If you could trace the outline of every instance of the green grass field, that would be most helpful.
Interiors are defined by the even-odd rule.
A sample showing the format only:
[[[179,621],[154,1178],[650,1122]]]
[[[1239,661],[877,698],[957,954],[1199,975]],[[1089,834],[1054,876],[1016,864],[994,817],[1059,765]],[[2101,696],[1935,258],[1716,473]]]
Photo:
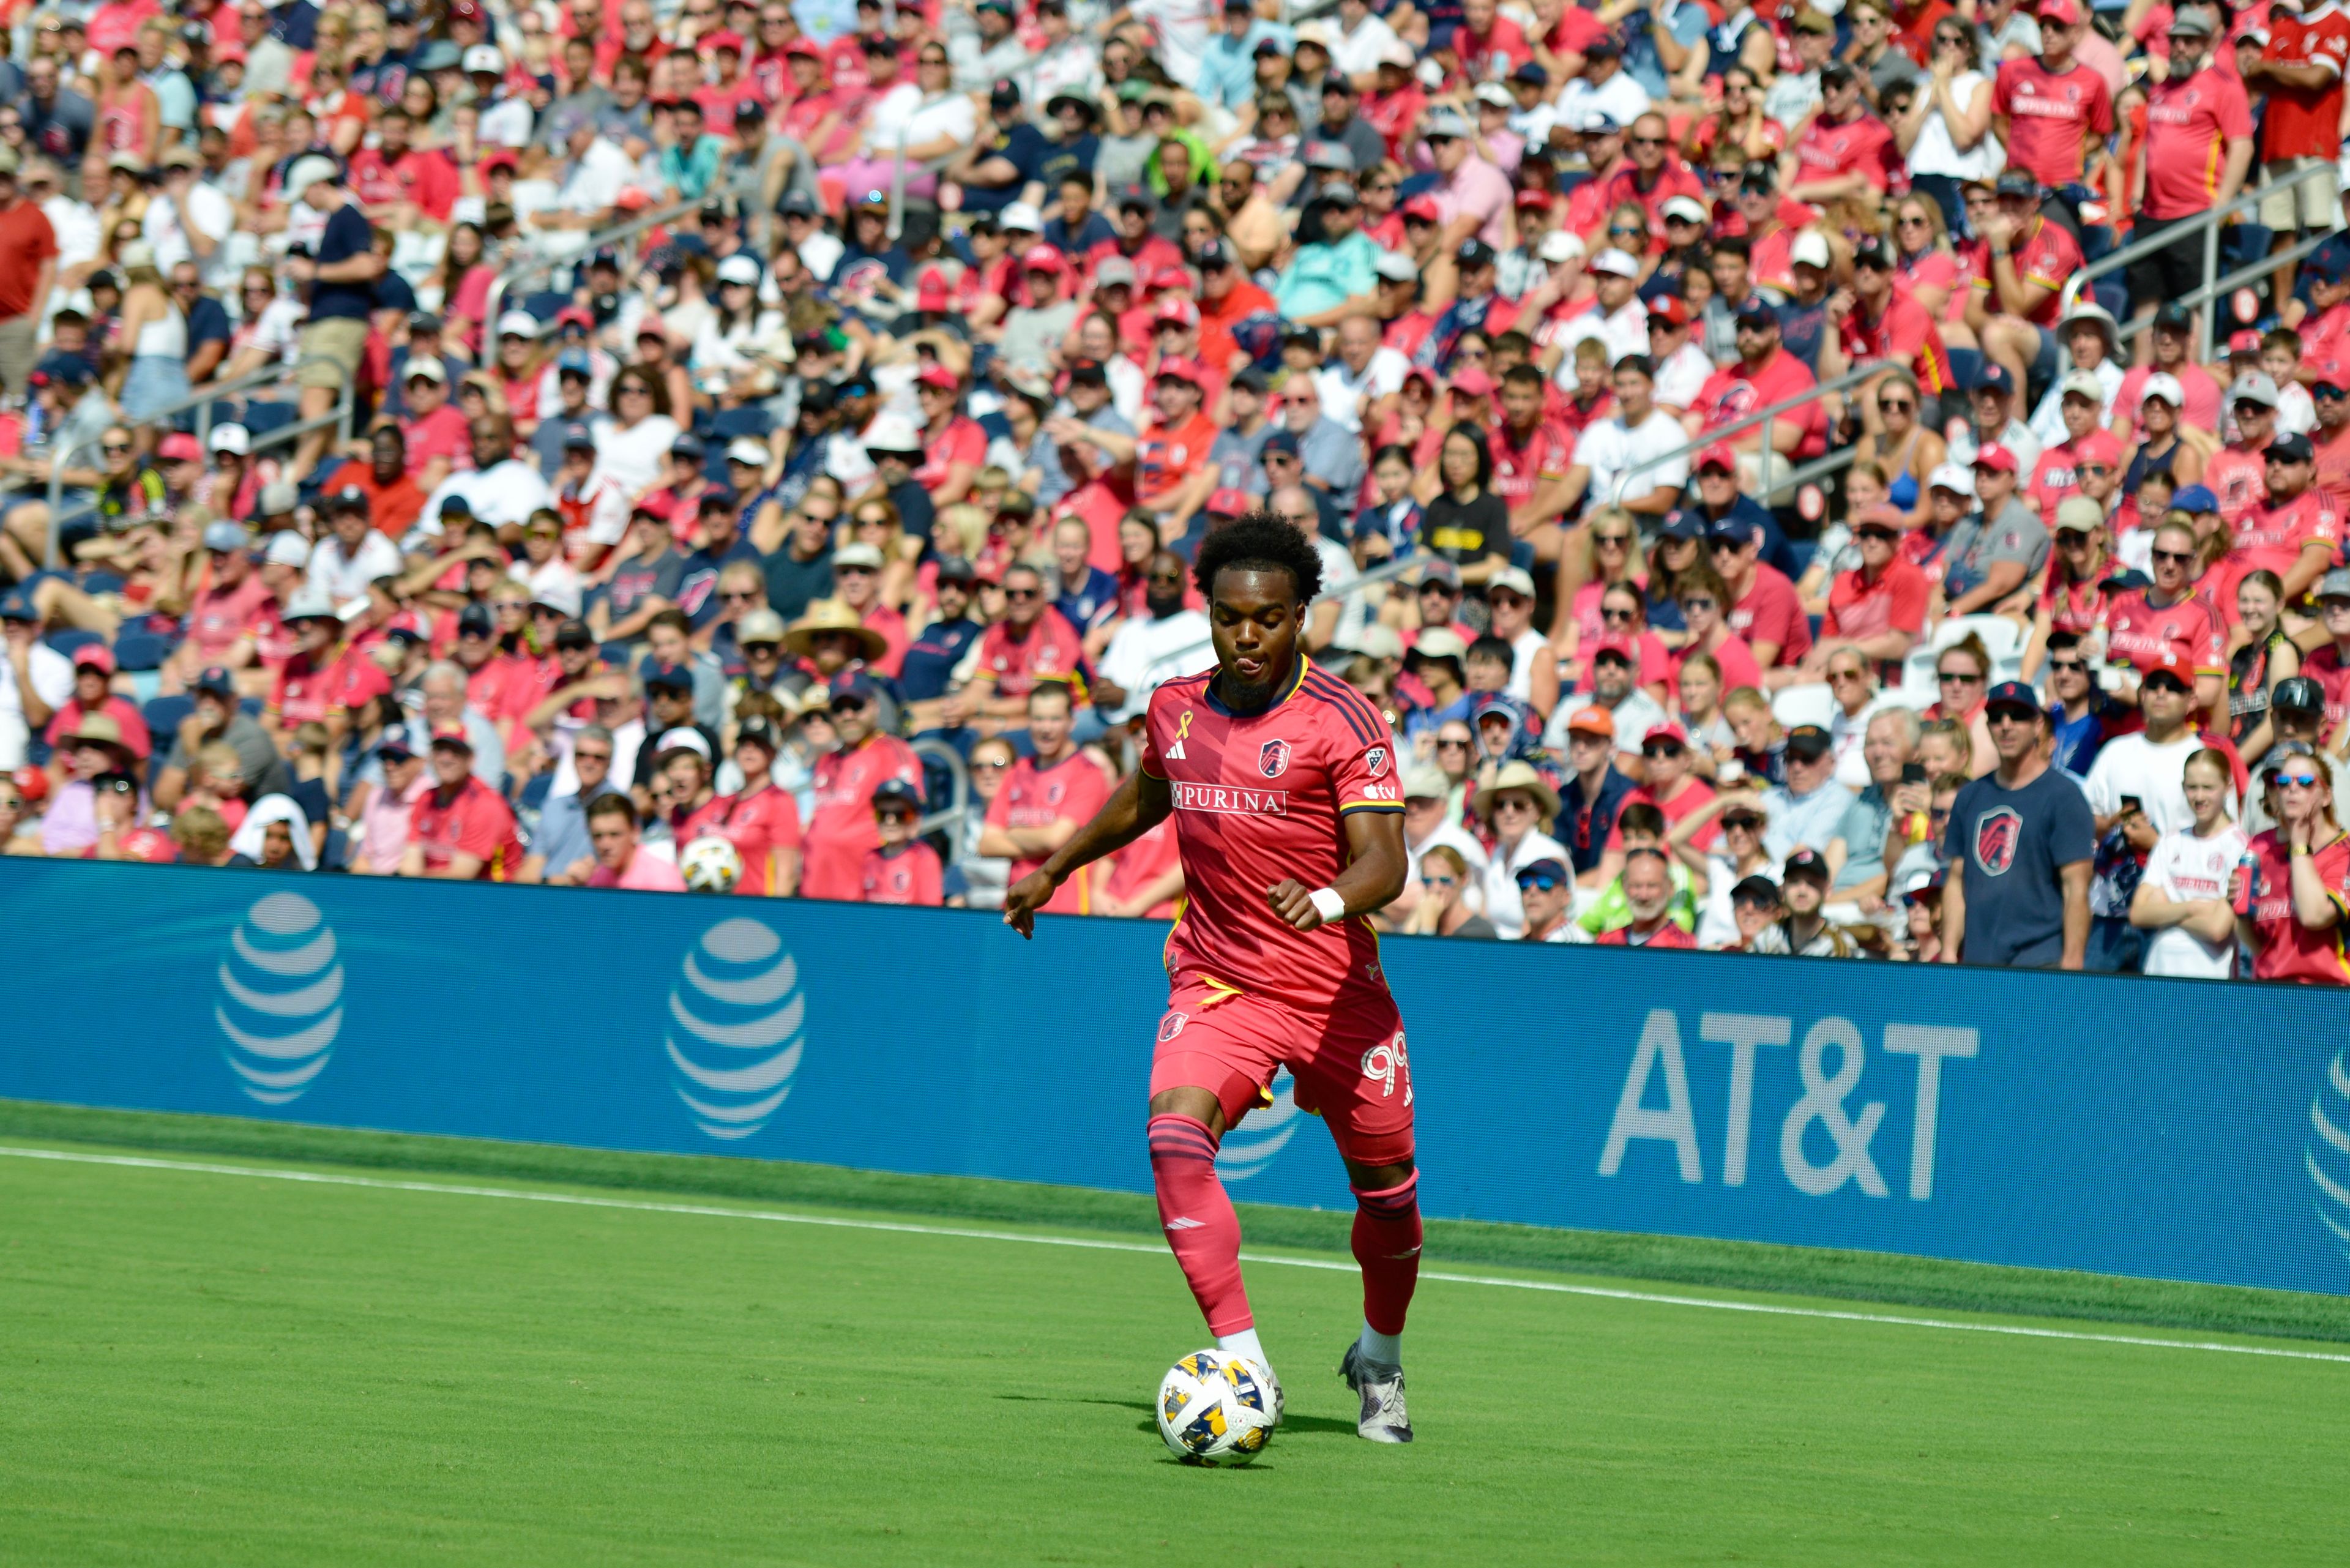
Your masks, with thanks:
[[[564,1183],[67,1144],[15,1131],[0,1160],[0,1563],[1329,1563],[2341,1562],[2350,1518],[2341,1471],[2350,1346],[1594,1280],[1431,1257],[1407,1345],[1418,1444],[1380,1449],[1353,1437],[1351,1398],[1332,1371],[1359,1312],[1352,1265],[1318,1251],[1251,1264],[1252,1296],[1290,1397],[1290,1422],[1253,1469],[1203,1472],[1173,1464],[1150,1429],[1149,1401],[1165,1365],[1205,1338],[1172,1261],[1149,1238]],[[2268,1356],[2174,1345],[2267,1347]]]

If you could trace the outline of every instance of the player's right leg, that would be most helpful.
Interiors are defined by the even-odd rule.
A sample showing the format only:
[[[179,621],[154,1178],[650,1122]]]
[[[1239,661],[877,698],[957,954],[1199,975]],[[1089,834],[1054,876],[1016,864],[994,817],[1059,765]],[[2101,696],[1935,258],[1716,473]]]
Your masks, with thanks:
[[[1279,1382],[1258,1338],[1242,1278],[1239,1221],[1214,1164],[1221,1137],[1249,1109],[1278,1065],[1265,1016],[1249,997],[1202,988],[1178,991],[1160,1023],[1151,1077],[1148,1142],[1162,1228],[1219,1348],[1247,1356],[1268,1373],[1274,1385],[1276,1420],[1282,1402]]]

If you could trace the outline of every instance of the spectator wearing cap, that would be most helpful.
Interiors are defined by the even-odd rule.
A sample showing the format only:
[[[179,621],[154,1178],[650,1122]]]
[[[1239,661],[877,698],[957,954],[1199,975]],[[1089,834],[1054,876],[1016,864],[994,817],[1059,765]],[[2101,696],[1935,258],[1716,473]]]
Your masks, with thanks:
[[[1782,345],[1780,317],[1758,297],[1741,306],[1734,320],[1739,359],[1715,372],[1680,421],[1690,438],[1723,429],[1762,408],[1795,397],[1817,384],[1812,370]],[[1826,421],[1824,407],[1817,400],[1770,425],[1773,450],[1784,456],[1807,457],[1825,449]],[[1763,426],[1757,424],[1722,436],[1741,455],[1760,452]]]
[[[935,577],[935,614],[904,652],[898,679],[899,693],[905,701],[909,729],[917,735],[945,732],[949,729],[940,712],[941,702],[953,685],[955,672],[983,629],[972,612],[978,582],[976,568],[964,557],[951,556],[938,561]]]
[[[328,493],[324,505],[329,532],[312,547],[306,571],[307,587],[338,605],[366,597],[369,585],[381,577],[400,576],[405,566],[396,544],[372,525],[369,497],[364,490],[355,487]]]
[[[1725,596],[1721,607],[1725,626],[1745,644],[1770,685],[1786,684],[1813,645],[1809,620],[1787,576],[1762,560],[1762,531],[1731,516],[1717,521],[1708,527],[1710,563]]]
[[[2144,729],[2111,738],[2097,753],[2085,786],[2098,838],[2090,898],[2093,920],[2085,967],[2096,972],[2135,972],[2144,942],[2129,914],[2145,858],[2162,836],[2189,828],[2195,820],[2183,783],[2188,760],[2206,746],[2192,722],[2194,670],[2168,650],[2158,661],[2143,671],[2137,696]]]
[[[408,848],[413,806],[434,787],[423,755],[414,749],[402,731],[388,731],[376,745],[374,756],[381,776],[355,783],[347,815],[351,824],[347,870],[357,875],[399,876]],[[559,802],[550,800],[534,845],[555,843],[549,836]],[[588,853],[583,820],[577,832],[575,859]],[[519,879],[536,880],[536,875]]]
[[[40,638],[43,618],[29,592],[18,587],[0,596],[0,632],[5,635],[5,659],[0,659],[0,772],[12,772],[24,764],[30,736],[47,726],[56,711],[73,699],[77,680],[71,660]]]
[[[1294,320],[1311,321],[1372,294],[1379,248],[1360,232],[1360,199],[1352,182],[1340,182],[1324,186],[1309,208],[1319,216],[1320,239],[1295,246],[1290,264],[1281,273],[1272,293],[1281,314]]]
[[[1520,871],[1545,858],[1565,864],[1571,859],[1566,846],[1549,833],[1563,806],[1559,794],[1530,763],[1514,761],[1503,764],[1492,783],[1479,789],[1473,802],[1479,819],[1488,825],[1494,840],[1487,867],[1482,878],[1485,914],[1502,940],[1518,940],[1526,921],[1516,877]],[[1589,839],[1593,875],[1622,794],[1620,790],[1606,802],[1607,822],[1596,824],[1587,813],[1577,830]]]
[[[2342,750],[2344,736],[2350,733],[2345,721],[2350,721],[2350,568],[2336,567],[2327,572],[2317,586],[2318,622],[2327,640],[2303,655],[2299,674],[2315,682],[2324,697],[2324,724],[2317,738],[2337,754]]]
[[[879,843],[865,854],[861,876],[861,898],[867,903],[939,908],[943,902],[943,871],[934,849],[915,836],[921,812],[920,797],[910,786],[889,780],[874,794],[873,806]]]
[[[1307,116],[1314,139],[1341,147],[1349,154],[1351,171],[1367,180],[1387,157],[1386,142],[1380,132],[1357,112],[1358,88],[1347,73],[1333,69],[1325,73],[1315,89],[1314,113]],[[1315,39],[1326,52],[1337,40],[1333,36]],[[1309,41],[1301,29],[1300,47],[1305,47]]]
[[[432,784],[411,807],[410,836],[399,874],[404,877],[507,882],[518,877],[525,859],[513,813],[496,791],[473,774],[474,752],[464,725],[437,726],[430,740],[429,764]]]
[[[705,635],[728,607],[717,592],[722,573],[739,564],[759,579],[758,597],[764,599],[764,578],[760,554],[739,529],[739,499],[730,486],[717,486],[704,491],[697,499],[691,549],[683,558],[676,595],[676,607],[688,616],[696,633]]]
[[[2350,508],[2350,369],[2328,369],[2310,387],[2316,426],[2311,436],[2314,449],[2315,483],[2338,509]]]
[[[68,726],[51,726],[58,755],[52,761],[47,777],[50,803],[40,822],[40,852],[52,857],[88,857],[109,823],[101,820],[98,801],[100,793],[136,794],[135,774],[140,762],[125,741],[120,725],[112,714],[91,711]]]
[[[1827,920],[1823,910],[1832,877],[1825,856],[1812,848],[1799,848],[1786,857],[1780,877],[1781,918],[1756,932],[1743,950],[1756,953],[1819,958],[1853,958],[1861,956],[1858,946],[1841,929]]]
[[[2020,389],[2056,379],[2063,359],[2057,330],[2064,283],[2084,265],[2081,250],[2070,233],[2042,213],[2043,184],[2078,182],[2085,117],[2102,138],[2112,127],[2110,99],[2102,78],[2070,61],[2068,47],[2065,66],[2054,72],[2081,92],[2077,99],[2048,94],[2049,72],[2043,63],[2012,60],[2002,67],[1994,93],[1993,132],[2009,150],[2010,164],[1996,183],[1997,207],[1984,221],[1990,268],[1989,320],[1979,336],[1986,357],[2001,365]],[[2069,113],[2049,117],[2033,111],[2018,117],[2010,113],[2019,94],[2034,97],[2034,103],[2064,104]],[[2028,136],[2022,158],[2007,137],[2019,128]],[[2043,171],[2064,166],[2068,141],[2074,171],[2050,176]],[[2071,8],[2074,0],[2050,0],[2048,4]]]
[[[284,621],[295,642],[294,652],[278,667],[264,708],[264,724],[285,737],[307,722],[324,724],[338,749],[356,713],[375,699],[390,693],[390,679],[380,666],[347,645],[344,623],[330,595],[307,585],[285,605]]]
[[[2020,614],[2030,603],[2033,585],[2040,580],[2051,552],[2050,531],[2040,514],[2015,497],[1997,467],[1991,468],[1991,485],[1981,485],[1982,468],[1970,471],[1947,462],[1935,469],[1928,481],[1930,496],[1962,497],[1976,504],[1942,537],[1939,587],[1950,617],[1988,613]],[[2083,447],[2085,462],[2106,465],[2109,476],[2118,455],[2117,444],[2108,433],[2097,431]]]
[[[2008,455],[2009,465],[2021,475],[2028,475],[2037,468],[2042,444],[2018,412],[2020,392],[2014,376],[2002,366],[1986,360],[1969,387],[1969,424],[1950,441],[1949,460],[1970,467],[1979,462],[1983,452],[1995,445]]]
[[[2096,834],[2089,801],[2075,782],[2048,766],[2044,746],[2046,716],[2030,688],[2011,680],[1991,689],[1986,706],[1997,767],[1959,791],[1941,845],[1951,871],[1943,897],[1943,936],[1947,961],[1997,967],[2084,967],[2090,928],[2089,889]]]
[[[1618,366],[1628,356],[1647,357],[1650,349],[1649,307],[1640,296],[1641,265],[1633,255],[1611,244],[1594,254],[1586,267],[1595,293],[1582,306],[1571,306],[1555,340],[1570,354],[1577,353],[1585,341],[1597,341],[1608,367]]]
[[[1881,503],[1854,520],[1853,535],[1861,564],[1835,576],[1820,636],[1801,661],[1805,672],[1826,672],[1832,655],[1846,649],[1878,666],[1898,664],[1922,635],[1932,589],[1922,571],[1898,552],[1905,521],[1896,508]],[[1934,472],[1953,483],[1966,477],[1970,492],[1973,483],[1966,472],[1947,464]]]
[[[1207,36],[1200,47],[1198,68],[1191,88],[1202,100],[1236,114],[1255,99],[1256,72],[1254,61],[1258,45],[1270,41],[1284,54],[1289,52],[1294,36],[1287,26],[1256,17],[1247,0],[1222,0],[1221,26]]]
[[[2044,394],[2030,421],[2033,431],[2048,447],[2079,440],[2079,434],[2063,416],[2062,400],[2073,389],[2092,398],[2096,405],[2089,424],[2098,427],[2124,421],[2116,402],[2123,378],[2116,327],[2108,312],[2085,299],[2074,305],[2062,319],[2056,331],[2065,355],[2060,375]]]
[[[66,738],[79,732],[85,720],[93,715],[108,716],[117,725],[120,743],[135,764],[145,764],[153,744],[139,707],[127,698],[114,694],[111,686],[117,667],[112,649],[101,643],[90,643],[73,650],[71,695],[57,705],[43,732],[46,743],[63,752]],[[61,783],[65,770],[53,763],[52,771]]]
[[[283,183],[284,192],[326,220],[309,256],[290,256],[286,265],[296,284],[309,288],[308,319],[301,333],[300,417],[319,423],[302,436],[287,476],[302,480],[318,465],[329,434],[324,419],[348,381],[356,377],[370,324],[375,285],[386,269],[388,256],[375,248],[372,229],[332,158],[306,153],[290,165]]]
[[[1472,125],[1458,109],[1440,105],[1422,117],[1419,129],[1426,151],[1439,176],[1432,192],[1441,229],[1440,243],[1449,250],[1475,238],[1494,253],[1508,242],[1507,222],[1513,201],[1508,177],[1477,152]]]
[[[426,749],[437,732],[462,732],[467,742],[473,775],[494,790],[503,787],[505,775],[505,744],[498,725],[469,699],[467,668],[453,659],[441,659],[428,666],[419,681],[421,711],[406,726],[411,745]],[[466,641],[461,629],[458,649],[463,650]]]
[[[412,357],[400,379],[405,413],[400,423],[410,475],[422,492],[431,494],[455,469],[459,461],[470,455],[470,431],[465,416],[449,401],[449,376],[439,356]]]
[[[2221,430],[2222,385],[2195,359],[2195,314],[2174,296],[2161,297],[2138,295],[2139,299],[2159,304],[2153,313],[2153,361],[2126,370],[2114,397],[2112,429],[2124,441],[2131,440],[2144,401],[2159,377],[2168,377],[2178,392],[2168,400],[2178,419],[2216,437]],[[2180,474],[2182,485],[2200,478],[2200,452],[2191,472]],[[2199,247],[2195,261],[2199,286],[2200,280]],[[2350,299],[2350,288],[2336,291]]]
[[[2350,786],[2350,765],[2322,744],[2321,738],[2328,728],[2327,700],[2324,688],[2311,677],[2300,676],[2280,682],[2272,695],[2272,711],[2276,737],[2265,753],[2250,764],[2254,785],[2246,791],[2241,821],[2247,833],[2257,834],[2276,826],[2276,819],[2268,806],[2268,794],[2261,785],[2276,763],[2292,755],[2315,756],[2325,767],[2336,791]]]
[[[880,843],[872,802],[876,790],[892,779],[919,793],[922,764],[908,745],[877,728],[881,691],[870,676],[858,673],[837,677],[827,692],[812,693],[827,701],[837,747],[816,759],[814,776],[815,807],[803,834],[805,867],[800,890],[805,897],[854,900],[861,897],[864,855]]]
[[[2263,453],[2263,495],[2235,520],[2235,546],[2230,557],[2239,573],[2265,568],[2281,578],[2282,601],[2287,607],[2298,606],[2332,566],[2342,545],[2342,517],[2332,497],[2315,484],[2315,450],[2307,436],[2280,435],[2268,443]],[[2226,496],[2222,493],[2222,515],[2226,515]]]
[[[1001,360],[1008,366],[1043,372],[1054,368],[1053,353],[1073,330],[1086,306],[1068,286],[1068,265],[1064,253],[1055,245],[1041,244],[1031,246],[1019,264],[1027,286],[1015,290],[1015,296],[1003,320],[996,347]]]
[[[1798,127],[1821,101],[1820,71],[1832,57],[1836,42],[1836,23],[1832,17],[1804,5],[1794,14],[1787,47],[1792,48],[1795,68],[1780,72],[1763,99],[1762,113],[1784,127]]]
[[[1819,74],[1821,107],[1803,127],[1788,157],[1787,194],[1792,199],[1822,205],[1837,201],[1872,202],[1882,198],[1895,171],[1902,168],[1903,158],[1889,129],[1870,110],[1874,93],[1864,91],[1866,66],[1841,60],[1824,65]],[[1880,34],[1873,45],[1881,50],[1883,16],[1874,17]],[[1855,45],[1866,46],[1856,18]]]
[[[1515,879],[1521,900],[1523,924],[1516,940],[1531,942],[1565,943],[1587,943],[1591,937],[1570,916],[1575,898],[1574,877],[1561,861],[1545,857],[1521,867]]]
[[[1762,792],[1762,804],[1771,818],[1763,847],[1775,858],[1783,858],[1801,847],[1824,853],[1843,826],[1846,814],[1856,800],[1854,793],[1835,781],[1836,763],[1833,736],[1822,726],[1803,723],[1786,731],[1783,757],[1785,782]]]

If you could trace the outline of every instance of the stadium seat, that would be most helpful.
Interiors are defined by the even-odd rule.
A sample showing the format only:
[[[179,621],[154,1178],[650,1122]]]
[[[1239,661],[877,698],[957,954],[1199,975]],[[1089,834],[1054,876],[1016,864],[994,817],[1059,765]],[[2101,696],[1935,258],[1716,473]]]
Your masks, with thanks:
[[[1774,696],[1772,705],[1773,716],[1783,727],[1791,729],[1803,724],[1827,727],[1835,711],[1832,689],[1825,683],[1810,683],[1784,688]]]
[[[44,640],[55,650],[69,659],[85,647],[104,644],[105,639],[99,634],[78,628],[62,628],[46,634]]]

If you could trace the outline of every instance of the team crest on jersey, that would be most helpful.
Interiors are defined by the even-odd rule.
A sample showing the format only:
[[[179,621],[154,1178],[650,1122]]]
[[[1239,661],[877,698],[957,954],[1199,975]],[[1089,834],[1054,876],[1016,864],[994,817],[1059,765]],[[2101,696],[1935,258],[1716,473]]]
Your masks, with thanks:
[[[1388,765],[1389,756],[1388,749],[1383,746],[1378,746],[1370,749],[1365,755],[1366,769],[1369,777],[1378,778],[1384,774]]]
[[[1981,816],[1975,825],[1975,860],[1991,875],[2002,875],[2013,864],[2020,843],[2022,826],[2020,814],[2011,807],[2001,807]]]
[[[1181,1012],[1172,1012],[1162,1020],[1157,1037],[1160,1043],[1171,1042],[1180,1034],[1188,1021],[1188,1013]]]
[[[1261,748],[1258,764],[1261,775],[1268,779],[1278,778],[1285,773],[1292,755],[1291,743],[1284,740],[1272,740],[1264,742]]]

